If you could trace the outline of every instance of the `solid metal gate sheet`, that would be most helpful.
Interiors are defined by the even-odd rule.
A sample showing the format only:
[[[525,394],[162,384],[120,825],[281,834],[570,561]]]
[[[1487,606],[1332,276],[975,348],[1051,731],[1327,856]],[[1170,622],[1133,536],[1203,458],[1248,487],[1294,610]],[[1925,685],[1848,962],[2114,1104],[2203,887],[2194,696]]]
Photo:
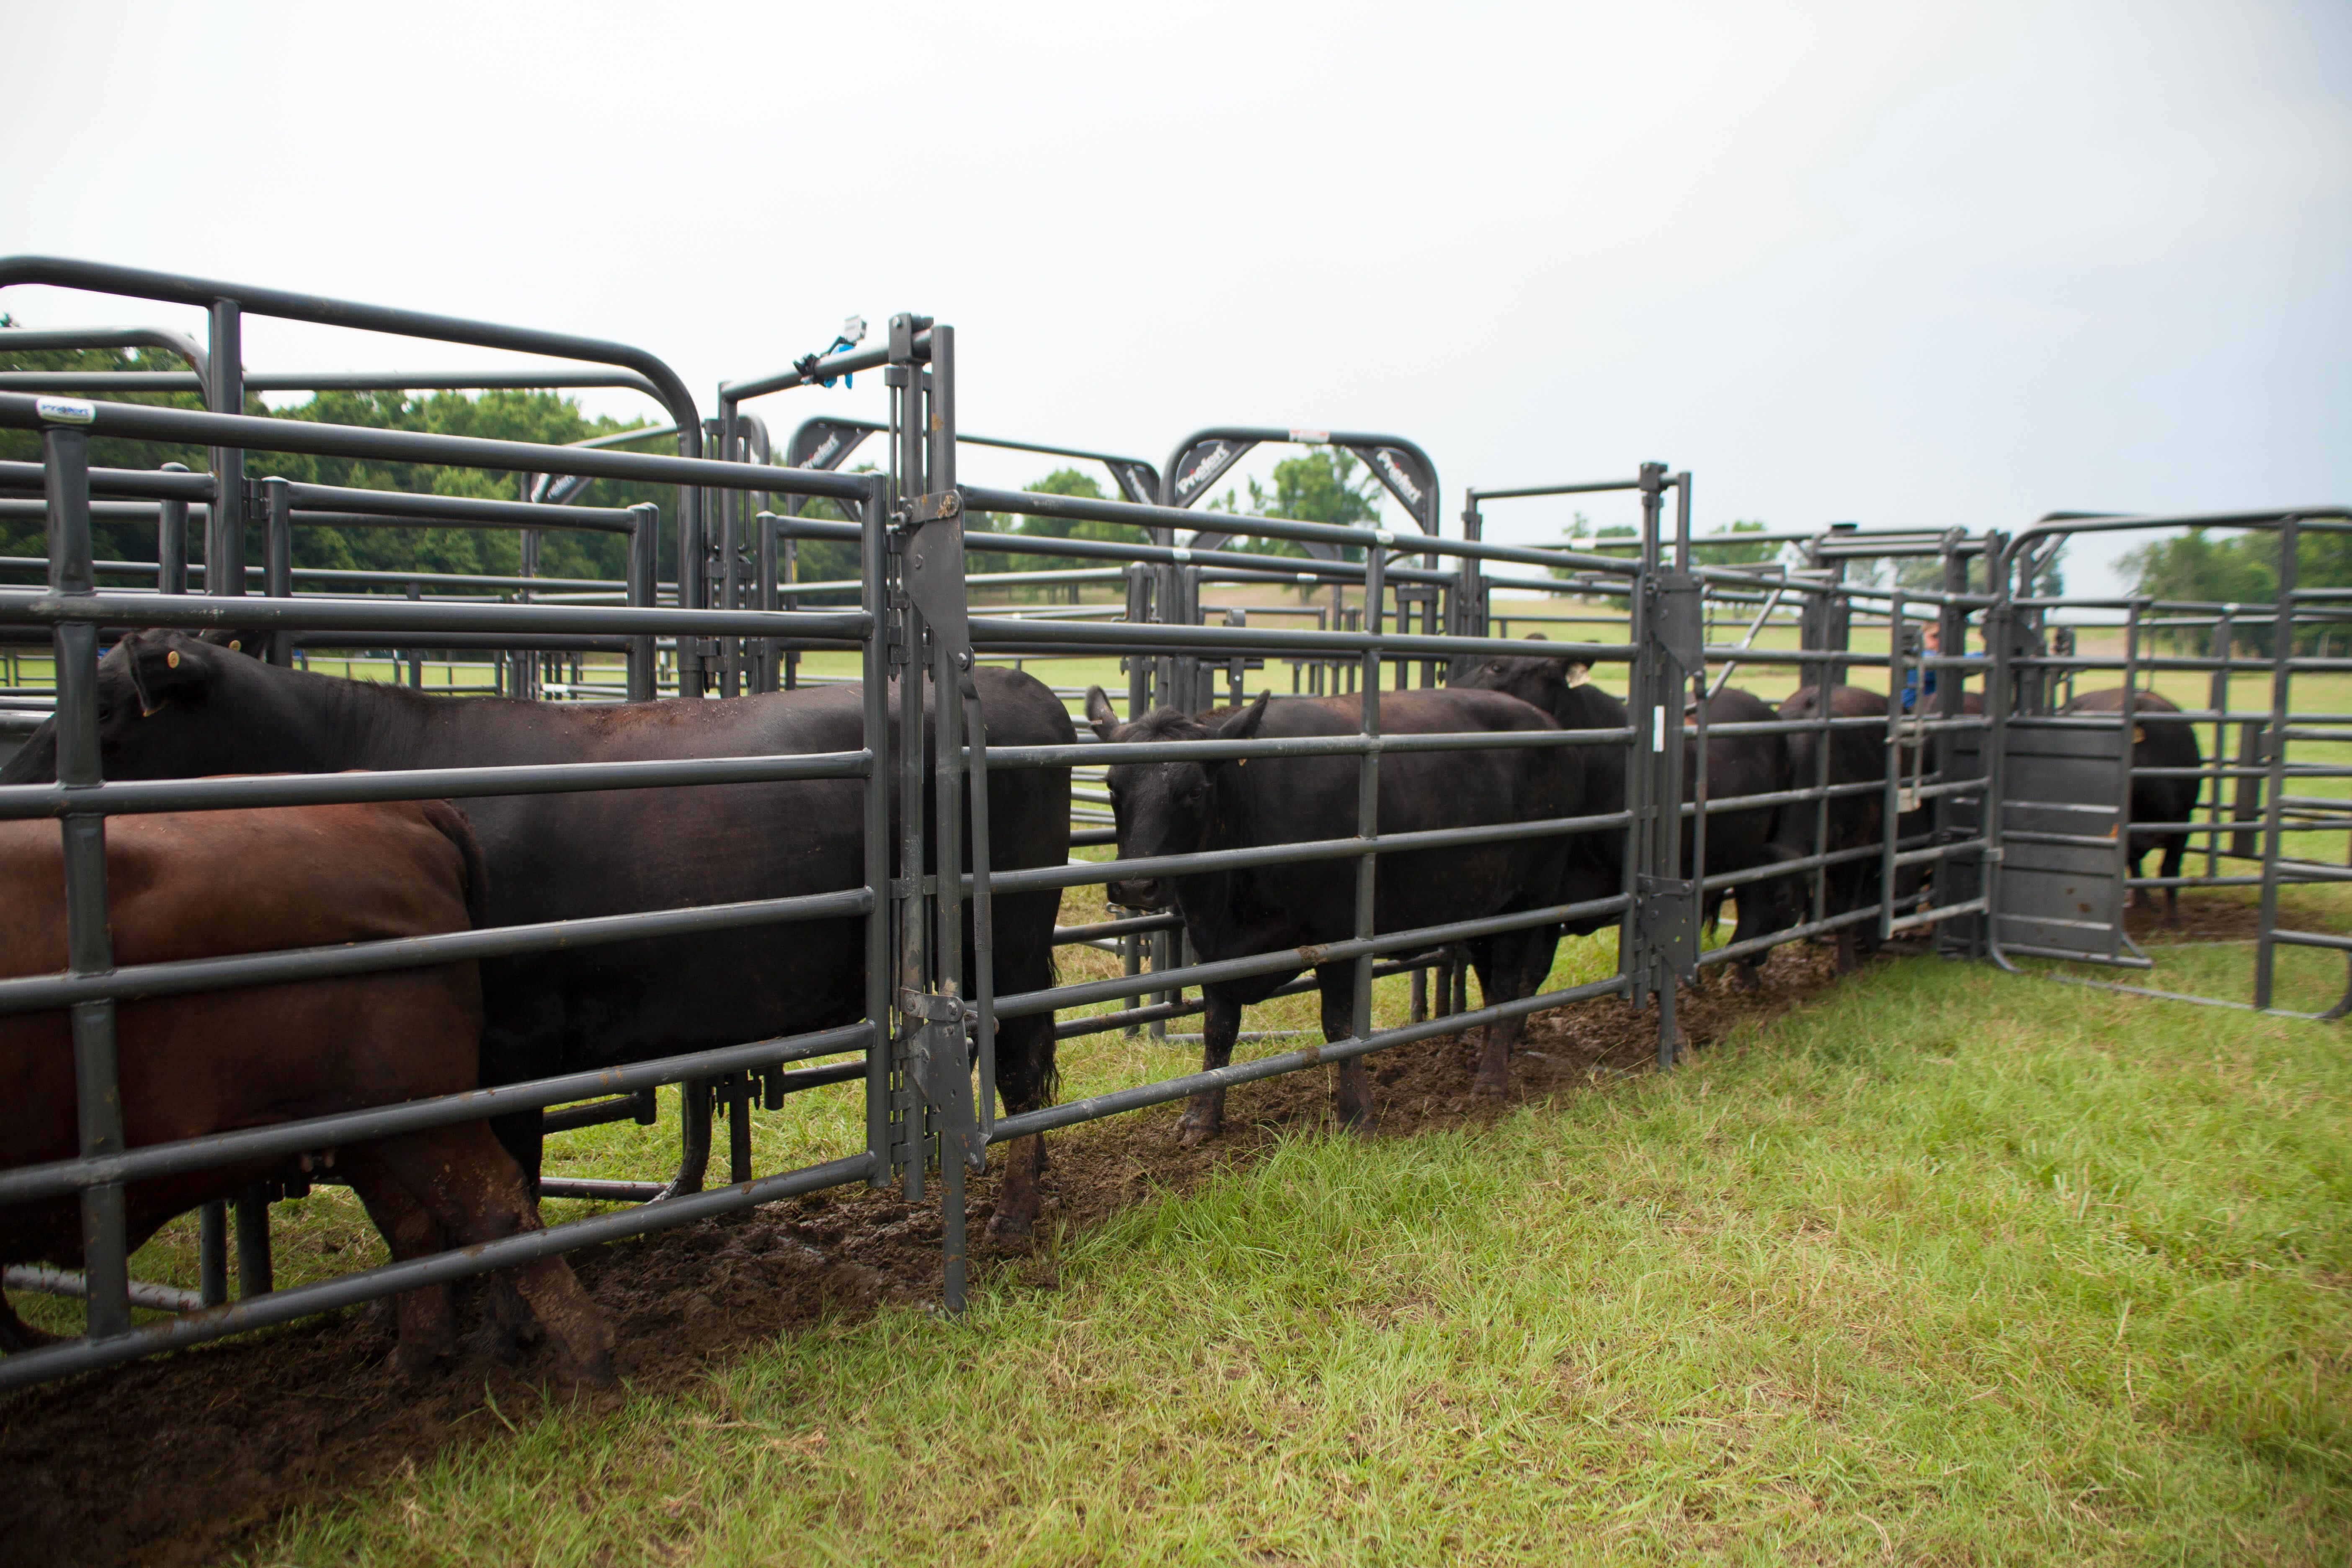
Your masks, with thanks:
[[[2123,958],[2123,886],[2116,841],[2121,829],[2119,745],[2120,725],[2093,729],[2024,717],[2008,721],[2003,785],[2003,856],[1994,934],[2001,946],[2050,951],[2086,959],[2117,962]]]

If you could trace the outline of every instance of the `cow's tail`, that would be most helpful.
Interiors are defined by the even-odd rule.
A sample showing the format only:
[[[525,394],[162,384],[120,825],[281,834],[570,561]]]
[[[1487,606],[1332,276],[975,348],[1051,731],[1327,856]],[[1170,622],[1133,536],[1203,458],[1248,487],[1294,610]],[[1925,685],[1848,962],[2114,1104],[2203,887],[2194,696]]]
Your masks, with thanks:
[[[436,799],[420,802],[428,821],[448,837],[459,851],[464,868],[466,905],[470,925],[478,930],[487,923],[488,875],[485,856],[466,817],[447,800]]]

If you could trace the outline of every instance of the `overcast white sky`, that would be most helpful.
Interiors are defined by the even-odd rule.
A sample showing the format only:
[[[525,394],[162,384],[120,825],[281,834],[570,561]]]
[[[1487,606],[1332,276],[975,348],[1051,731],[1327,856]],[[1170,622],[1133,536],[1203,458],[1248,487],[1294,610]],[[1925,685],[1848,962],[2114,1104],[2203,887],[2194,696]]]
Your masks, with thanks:
[[[1649,457],[1694,469],[1701,523],[2018,526],[2051,508],[2189,510],[2352,500],[2352,5],[2230,3],[1689,5],[675,5],[151,6],[0,0],[1,122],[12,142],[0,249],[84,257],[615,338],[663,354],[698,395],[824,346],[842,316],[917,310],[959,325],[966,428],[1164,457],[1182,433],[1214,422],[1391,430],[1426,446],[1456,512],[1461,488],[1622,475]],[[493,355],[252,321],[252,369],[476,366]],[[27,325],[194,321],[190,311],[18,289],[0,301]],[[866,389],[765,404],[779,428],[814,410],[877,406]],[[1490,535],[1551,537],[1566,510],[1493,510]],[[1024,481],[1042,464],[967,465],[969,478]],[[2113,581],[2084,559],[2078,586]]]

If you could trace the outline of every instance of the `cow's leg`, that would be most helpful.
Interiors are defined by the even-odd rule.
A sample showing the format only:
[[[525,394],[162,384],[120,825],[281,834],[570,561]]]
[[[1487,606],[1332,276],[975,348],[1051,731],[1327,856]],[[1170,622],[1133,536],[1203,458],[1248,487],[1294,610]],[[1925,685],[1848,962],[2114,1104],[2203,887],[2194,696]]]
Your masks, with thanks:
[[[397,1261],[427,1256],[443,1248],[443,1231],[438,1220],[369,1145],[344,1150],[341,1163],[342,1175],[350,1183]],[[403,1292],[391,1302],[396,1342],[389,1362],[395,1373],[411,1377],[423,1374],[455,1352],[457,1336],[450,1291],[444,1284]]]
[[[1052,1101],[1055,1086],[1053,1018],[1045,1015],[1000,1022],[996,1041],[996,1085],[1006,1114],[1015,1115],[1044,1107]],[[992,1244],[1008,1250],[1024,1250],[1033,1244],[1041,1199],[1041,1176],[1046,1163],[1042,1135],[1032,1135],[1007,1143],[1005,1166],[986,1234]]]
[[[17,1353],[58,1342],[58,1337],[38,1330],[25,1322],[7,1300],[4,1292],[0,1292],[0,1352]]]
[[[2180,874],[2189,836],[2183,834],[2169,837],[2166,842],[2160,864],[2160,875],[2167,879],[2177,879]],[[2175,882],[2165,889],[2166,922],[2168,927],[2177,927],[2179,922],[2179,887]]]
[[[1541,984],[1542,974],[1535,973],[1539,953],[1544,973],[1548,973],[1553,944],[1526,932],[1507,932],[1473,945],[1474,961],[1477,963],[1486,1005],[1518,1000]],[[1474,1096],[1498,1100],[1507,1095],[1510,1084],[1509,1054],[1524,1031],[1524,1016],[1490,1021],[1483,1026],[1480,1062],[1473,1088]]]
[[[520,1172],[499,1146],[474,1123],[388,1140],[376,1146],[382,1159],[415,1201],[427,1208],[459,1246],[472,1246],[542,1227],[534,1205],[526,1198]],[[580,1286],[568,1263],[559,1255],[520,1264],[509,1271],[514,1287],[561,1349],[566,1375],[576,1381],[600,1384],[611,1381],[610,1352],[614,1341],[610,1323]]]
[[[1840,975],[1850,975],[1859,969],[1858,945],[1854,927],[1848,925],[1838,928],[1835,936],[1835,973]]]
[[[1370,1131],[1374,1121],[1368,1069],[1360,1053],[1334,1064],[1334,1110],[1340,1126],[1357,1131]],[[1317,972],[1321,999],[1321,1022],[1327,1043],[1334,1043],[1352,1037],[1353,963],[1319,968]]]
[[[1235,993],[1213,984],[1203,988],[1203,1071],[1211,1071],[1229,1065],[1239,1031],[1243,1007]],[[1201,1091],[1192,1095],[1178,1127],[1179,1143],[1191,1148],[1217,1136],[1222,1129],[1225,1091],[1219,1088]]]

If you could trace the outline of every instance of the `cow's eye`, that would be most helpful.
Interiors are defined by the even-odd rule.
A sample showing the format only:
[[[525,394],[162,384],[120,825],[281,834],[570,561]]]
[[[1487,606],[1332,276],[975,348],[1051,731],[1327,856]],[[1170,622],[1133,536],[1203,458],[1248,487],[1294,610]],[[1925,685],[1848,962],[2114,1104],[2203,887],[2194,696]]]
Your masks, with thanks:
[[[1486,670],[1490,673],[1501,673],[1502,668],[1499,662],[1489,663]]]

